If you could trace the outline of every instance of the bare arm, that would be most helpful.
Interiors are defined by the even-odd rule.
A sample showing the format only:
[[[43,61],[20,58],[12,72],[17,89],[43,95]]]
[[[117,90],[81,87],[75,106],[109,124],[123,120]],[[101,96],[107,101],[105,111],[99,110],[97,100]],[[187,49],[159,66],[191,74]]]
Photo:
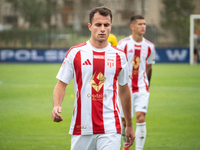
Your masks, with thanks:
[[[63,100],[65,95],[65,91],[67,84],[59,80],[56,85],[53,92],[53,105],[52,118],[54,122],[59,122],[63,120],[62,116],[58,113],[61,113],[62,109],[61,104]]]
[[[149,87],[150,87],[150,83],[152,72],[152,64],[148,64],[146,68],[146,72],[149,83]]]
[[[120,98],[123,111],[126,122],[126,131],[125,131],[127,139],[126,144],[125,142],[126,147],[130,147],[133,143],[135,138],[135,136],[132,124],[131,107],[131,95],[130,90],[128,84],[123,85],[125,86],[120,86],[119,84],[119,96]]]

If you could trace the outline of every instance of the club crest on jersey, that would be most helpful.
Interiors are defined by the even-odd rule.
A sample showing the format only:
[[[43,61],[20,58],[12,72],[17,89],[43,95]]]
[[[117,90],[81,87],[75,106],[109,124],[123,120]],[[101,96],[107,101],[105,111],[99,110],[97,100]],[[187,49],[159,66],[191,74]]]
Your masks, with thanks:
[[[143,56],[144,55],[146,54],[146,50],[144,48],[142,51]]]
[[[107,59],[107,66],[111,67],[110,68],[114,66],[114,59]]]
[[[99,92],[105,82],[106,79],[102,73],[100,71],[96,76],[96,71],[92,77],[89,82],[92,87],[98,92]]]

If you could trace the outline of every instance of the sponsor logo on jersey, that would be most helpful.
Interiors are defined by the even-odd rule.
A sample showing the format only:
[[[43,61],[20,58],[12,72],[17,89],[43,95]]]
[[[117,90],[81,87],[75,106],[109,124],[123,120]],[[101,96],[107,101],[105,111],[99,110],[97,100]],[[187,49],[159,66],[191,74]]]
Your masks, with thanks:
[[[114,66],[114,59],[107,59],[107,66],[111,67],[110,68]]]
[[[141,61],[139,57],[138,56],[134,56],[134,58],[131,63],[133,65],[134,69],[137,69],[138,68]]]
[[[133,52],[132,48],[129,52],[129,53],[133,53]]]
[[[135,45],[134,49],[137,50],[141,50],[141,46],[139,46]]]
[[[106,79],[102,73],[100,71],[96,76],[96,71],[92,77],[89,82],[92,87],[98,92],[99,92],[105,82]]]
[[[77,125],[76,127],[78,130],[85,129],[88,127],[85,125]]]
[[[133,70],[132,73],[133,74],[135,75],[139,73],[139,71],[137,70]]]
[[[89,98],[93,97],[91,98],[94,100],[107,100],[107,95],[105,94],[92,94],[88,93],[87,96]]]
[[[82,64],[85,65],[91,65],[91,63],[89,59],[88,59]]]
[[[103,55],[94,55],[93,58],[96,59],[104,59],[106,57]]]

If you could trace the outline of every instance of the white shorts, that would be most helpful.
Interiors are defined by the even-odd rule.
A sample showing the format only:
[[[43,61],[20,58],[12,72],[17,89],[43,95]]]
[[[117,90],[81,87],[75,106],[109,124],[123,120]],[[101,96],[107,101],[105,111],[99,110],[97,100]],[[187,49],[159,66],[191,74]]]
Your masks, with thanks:
[[[136,93],[132,93],[131,96],[131,101],[132,105],[131,103],[132,109],[132,117],[134,116],[134,112],[142,112],[147,113],[148,104],[149,100],[149,94],[150,96],[149,92],[138,92]],[[121,103],[119,103],[120,115],[123,119],[124,117],[124,115],[122,110]]]
[[[108,134],[104,134],[86,135],[72,135],[71,140],[71,150],[120,150],[121,142],[121,134],[117,133],[112,133]]]

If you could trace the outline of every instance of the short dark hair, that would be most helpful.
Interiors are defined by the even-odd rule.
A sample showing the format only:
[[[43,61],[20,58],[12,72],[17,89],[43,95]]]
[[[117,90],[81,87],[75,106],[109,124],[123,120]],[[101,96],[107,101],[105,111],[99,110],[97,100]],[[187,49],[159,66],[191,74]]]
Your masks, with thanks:
[[[130,24],[138,19],[143,19],[145,18],[141,15],[133,15],[130,20]]]
[[[100,6],[102,7],[97,7],[91,10],[89,14],[89,19],[91,24],[92,24],[92,20],[94,16],[95,13],[99,12],[99,14],[103,16],[107,16],[110,15],[111,21],[112,23],[112,13],[110,9],[104,6]]]

